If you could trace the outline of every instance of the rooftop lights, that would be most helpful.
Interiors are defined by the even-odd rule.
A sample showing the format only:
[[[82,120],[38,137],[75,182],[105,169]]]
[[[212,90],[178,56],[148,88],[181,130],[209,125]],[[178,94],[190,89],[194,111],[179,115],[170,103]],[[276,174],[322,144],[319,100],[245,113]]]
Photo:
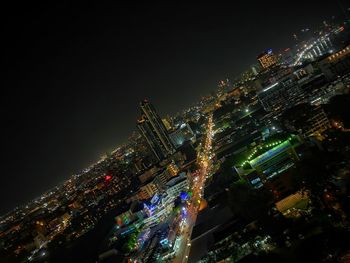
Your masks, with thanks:
[[[246,159],[245,161],[241,163],[241,166],[243,166],[251,161],[252,157],[257,153],[257,148],[255,148],[251,154],[247,157],[247,161]],[[260,146],[259,147],[260,150],[264,148],[269,148],[273,146],[276,146],[282,143],[283,141],[280,140],[266,145],[264,147]],[[289,140],[292,138],[290,137],[287,139]]]
[[[264,92],[278,85],[280,83],[277,82],[273,84],[264,89],[263,92]]]

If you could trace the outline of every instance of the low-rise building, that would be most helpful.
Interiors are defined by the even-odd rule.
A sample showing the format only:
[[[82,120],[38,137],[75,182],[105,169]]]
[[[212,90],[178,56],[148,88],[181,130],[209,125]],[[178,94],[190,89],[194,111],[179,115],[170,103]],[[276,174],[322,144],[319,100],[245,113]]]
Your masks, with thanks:
[[[303,142],[301,136],[291,135],[290,137],[284,140],[279,140],[258,145],[252,149],[250,149],[245,153],[246,159],[241,163],[236,164],[235,168],[239,175],[247,180],[253,187],[258,188],[262,186],[264,182],[272,178],[281,174],[294,166],[299,159],[295,149],[298,146]]]
[[[179,196],[179,194],[183,191],[187,191],[189,188],[189,184],[187,176],[185,172],[183,172],[178,175],[178,176],[173,178],[167,182],[166,187],[167,185],[167,189],[166,191],[169,196]]]

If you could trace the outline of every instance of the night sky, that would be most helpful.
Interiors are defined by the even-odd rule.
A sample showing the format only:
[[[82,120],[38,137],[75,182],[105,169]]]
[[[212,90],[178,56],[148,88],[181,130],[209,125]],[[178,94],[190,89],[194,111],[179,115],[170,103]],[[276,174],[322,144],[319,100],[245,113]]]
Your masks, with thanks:
[[[329,1],[266,1],[233,1],[231,5],[219,4],[211,5],[174,3],[157,5],[153,4],[124,6],[120,5],[79,5],[65,4],[32,6],[32,1],[24,7],[17,3],[2,10],[6,15],[2,33],[2,60],[5,66],[5,82],[2,86],[1,103],[1,149],[0,214],[39,195],[88,165],[124,141],[135,128],[135,122],[139,113],[138,102],[147,96],[162,115],[174,113],[191,105],[204,95],[215,89],[219,80],[228,77],[233,77],[255,62],[256,56],[266,48],[282,49],[292,45],[292,34],[341,13],[340,5]]]

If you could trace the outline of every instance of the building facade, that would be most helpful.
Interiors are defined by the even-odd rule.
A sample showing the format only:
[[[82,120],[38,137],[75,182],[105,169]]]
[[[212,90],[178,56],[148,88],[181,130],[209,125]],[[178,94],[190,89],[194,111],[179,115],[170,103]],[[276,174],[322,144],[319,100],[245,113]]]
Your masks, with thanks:
[[[184,142],[189,140],[194,141],[195,141],[195,135],[191,128],[187,123],[182,123],[178,129],[174,131],[169,135],[171,140],[173,144],[177,148],[183,145]]]
[[[149,146],[152,152],[158,161],[163,159],[174,152],[174,147],[168,135],[167,130],[164,125],[161,119],[154,108],[153,105],[146,100],[145,100],[140,103],[141,113],[141,117],[138,121],[137,126],[141,134]]]
[[[325,75],[328,80],[332,80],[336,79],[339,75],[343,75],[350,72],[350,44],[343,49],[329,56],[318,62],[318,65],[323,74]]]
[[[138,196],[139,200],[143,200],[148,199],[154,196],[158,191],[159,190],[154,182],[149,182],[149,183],[145,185],[140,187],[140,189],[138,193]]]
[[[258,56],[257,59],[259,63],[263,69],[267,69],[277,64],[277,59],[275,55],[273,54],[272,49],[270,49],[266,51]]]
[[[173,196],[174,197],[179,196],[182,191],[188,191],[189,187],[189,184],[188,179],[185,173],[183,171],[181,174],[176,177],[175,177],[168,181],[166,185],[167,187],[167,191],[166,191],[169,196]]]

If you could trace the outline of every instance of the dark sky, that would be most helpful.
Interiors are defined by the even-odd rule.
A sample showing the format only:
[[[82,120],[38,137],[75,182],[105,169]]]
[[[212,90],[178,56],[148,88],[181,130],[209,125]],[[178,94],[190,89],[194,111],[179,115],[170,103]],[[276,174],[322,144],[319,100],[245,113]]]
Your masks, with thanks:
[[[220,79],[234,76],[255,62],[256,55],[267,48],[284,48],[290,45],[292,33],[340,13],[339,5],[328,1],[232,1],[231,5],[225,4],[181,4],[177,3],[169,4],[125,5],[80,5],[64,4],[35,6],[32,1],[24,7],[18,4],[2,9],[6,15],[2,32],[2,60],[5,65],[5,82],[2,86],[1,103],[1,153],[0,214],[39,195],[46,190],[97,159],[101,154],[112,149],[127,138],[134,129],[138,111],[138,101],[147,96],[162,114],[171,114],[188,106],[215,88]]]

